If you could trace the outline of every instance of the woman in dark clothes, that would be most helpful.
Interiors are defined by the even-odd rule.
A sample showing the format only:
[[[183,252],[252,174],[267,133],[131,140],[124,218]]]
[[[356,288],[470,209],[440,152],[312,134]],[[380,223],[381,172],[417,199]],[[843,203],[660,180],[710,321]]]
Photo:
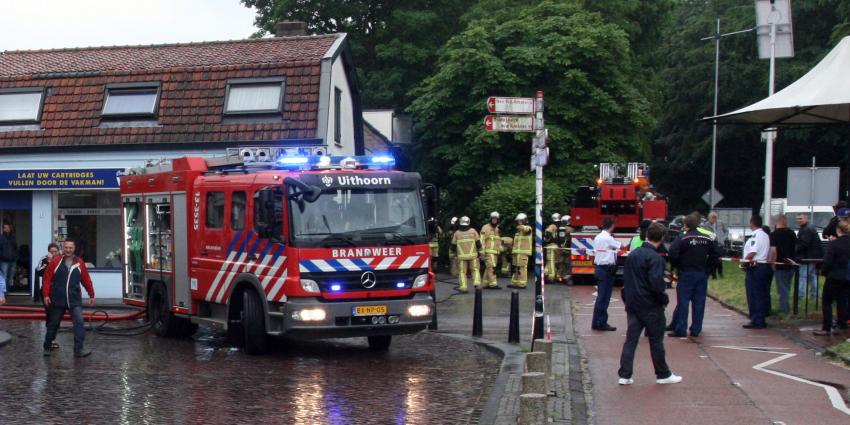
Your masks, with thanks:
[[[48,246],[48,254],[41,258],[35,270],[37,279],[37,286],[33,298],[34,301],[39,301],[42,297],[42,283],[41,281],[45,270],[50,261],[53,257],[59,253],[59,246],[55,243],[50,243]]]
[[[843,333],[847,330],[848,310],[847,301],[850,290],[850,283],[847,279],[848,265],[850,258],[850,220],[840,220],[836,227],[838,238],[830,241],[824,257],[823,267],[823,273],[826,277],[822,295],[822,308],[823,316],[822,329],[813,333],[819,336],[828,336],[832,334],[832,312],[833,304],[836,304],[838,333]]]

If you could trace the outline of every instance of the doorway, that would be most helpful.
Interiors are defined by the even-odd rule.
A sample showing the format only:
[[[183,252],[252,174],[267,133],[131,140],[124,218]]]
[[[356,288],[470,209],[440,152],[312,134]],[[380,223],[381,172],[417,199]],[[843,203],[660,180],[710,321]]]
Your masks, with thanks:
[[[32,210],[31,192],[23,191],[0,191],[0,223],[8,226],[14,241],[5,254],[14,253],[13,258],[9,259],[5,258],[0,260],[5,263],[11,263],[0,270],[4,270],[10,275],[6,277],[7,295],[30,295],[32,287],[31,264]]]

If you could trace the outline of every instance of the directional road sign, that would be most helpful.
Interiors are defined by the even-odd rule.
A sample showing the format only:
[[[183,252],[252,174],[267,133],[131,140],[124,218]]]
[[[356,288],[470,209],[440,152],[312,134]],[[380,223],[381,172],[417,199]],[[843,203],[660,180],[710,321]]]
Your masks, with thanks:
[[[489,97],[487,101],[487,106],[490,113],[526,114],[535,114],[535,98],[501,97]]]
[[[534,117],[530,115],[487,115],[484,122],[485,128],[488,132],[534,132]]]
[[[723,195],[718,191],[716,189],[712,189],[714,190],[713,195],[713,199],[714,205],[710,205],[711,209],[712,208],[716,205],[723,199]],[[711,190],[708,191],[702,195],[702,198],[706,204],[709,204],[712,199],[711,198]]]

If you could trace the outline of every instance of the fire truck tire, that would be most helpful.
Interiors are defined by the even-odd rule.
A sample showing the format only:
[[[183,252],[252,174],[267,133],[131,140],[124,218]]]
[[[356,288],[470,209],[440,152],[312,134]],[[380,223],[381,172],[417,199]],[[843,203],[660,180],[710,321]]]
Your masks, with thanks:
[[[147,304],[147,313],[148,319],[151,324],[151,329],[159,336],[164,337],[175,336],[180,319],[175,317],[169,310],[169,299],[164,285],[159,282],[154,282],[149,292]]]
[[[260,298],[254,290],[245,290],[243,293],[242,328],[244,336],[244,346],[247,353],[252,354],[261,354],[265,352],[267,348],[267,339],[264,314]]]
[[[367,337],[370,350],[375,351],[386,351],[389,349],[392,339],[392,335],[380,335],[378,336],[371,336]]]

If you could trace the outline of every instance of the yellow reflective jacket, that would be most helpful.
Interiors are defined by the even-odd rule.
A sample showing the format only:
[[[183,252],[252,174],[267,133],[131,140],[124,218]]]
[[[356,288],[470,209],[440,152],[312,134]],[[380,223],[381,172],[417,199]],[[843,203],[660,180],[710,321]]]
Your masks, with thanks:
[[[458,230],[454,233],[452,243],[457,246],[457,258],[464,260],[477,258],[478,255],[476,243],[479,242],[479,233],[474,229],[471,228],[465,231]]]
[[[498,254],[501,249],[501,241],[498,226],[493,226],[489,223],[481,227],[481,232],[480,236],[484,254]]]
[[[528,225],[518,225],[516,235],[515,233],[514,241],[513,254],[526,255],[530,256],[532,252],[532,228]]]

